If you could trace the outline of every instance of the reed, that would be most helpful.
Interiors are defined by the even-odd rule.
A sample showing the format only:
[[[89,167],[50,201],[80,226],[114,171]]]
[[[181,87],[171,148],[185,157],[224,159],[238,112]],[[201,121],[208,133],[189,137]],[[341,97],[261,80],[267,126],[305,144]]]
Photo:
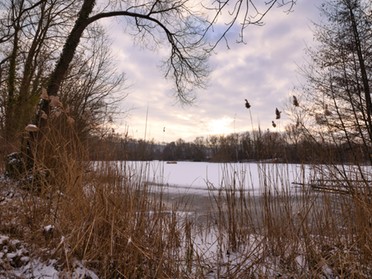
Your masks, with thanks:
[[[348,191],[315,191],[310,187],[294,188],[290,183],[288,168],[281,168],[276,164],[259,164],[260,172],[259,181],[262,191],[259,196],[252,192],[253,186],[249,168],[235,169],[226,163],[220,185],[211,185],[220,190],[211,194],[207,200],[211,208],[202,213],[193,211],[193,198],[171,199],[167,193],[152,188],[147,182],[154,176],[145,163],[140,164],[135,172],[126,162],[87,162],[83,146],[67,124],[59,123],[59,127],[50,127],[38,149],[37,160],[30,179],[23,179],[23,189],[18,189],[11,202],[1,203],[0,232],[32,244],[41,257],[55,260],[68,278],[80,262],[98,274],[100,278],[272,278],[276,277],[293,278],[368,278],[372,276],[371,218],[372,208],[368,178],[360,179],[362,167],[352,170],[353,178],[348,179],[339,168],[326,166],[321,169],[315,168],[311,176],[325,182],[331,177],[335,184]],[[2,183],[1,192],[11,185]],[[304,172],[300,176],[305,184],[306,176]]]
[[[226,254],[234,256],[234,272],[221,265],[216,268],[221,268],[220,273],[229,278],[269,278],[280,276],[318,278],[367,278],[371,276],[370,263],[371,252],[370,247],[371,239],[370,235],[371,231],[370,220],[371,206],[369,188],[366,183],[362,185],[349,182],[348,194],[339,191],[329,192],[315,192],[310,188],[306,188],[293,192],[285,171],[281,173],[266,168],[260,180],[263,191],[261,197],[254,197],[244,191],[246,184],[235,184],[239,180],[236,176],[239,171],[231,170],[229,175],[230,181],[218,194],[214,199],[218,213],[217,223],[219,242],[225,254],[224,258],[227,263]],[[336,185],[345,184],[345,176],[336,181]],[[271,164],[261,167],[268,168],[277,166]],[[223,180],[227,181],[226,174]],[[358,176],[359,172],[352,175]]]

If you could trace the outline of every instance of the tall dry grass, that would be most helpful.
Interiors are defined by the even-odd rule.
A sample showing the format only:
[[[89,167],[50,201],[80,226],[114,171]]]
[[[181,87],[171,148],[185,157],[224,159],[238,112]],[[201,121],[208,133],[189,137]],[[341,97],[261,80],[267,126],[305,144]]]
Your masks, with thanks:
[[[339,169],[329,168],[319,180],[325,181],[331,176],[337,185],[343,185],[347,192],[320,192],[301,185],[295,192],[287,169],[277,170],[278,164],[261,164],[260,183],[262,193],[258,196],[251,191],[253,180],[243,174],[251,170],[225,168],[220,185],[214,185],[220,190],[210,195],[211,210],[204,212],[193,212],[192,204],[199,200],[173,203],[164,192],[155,192],[146,182],[149,174],[144,163],[140,175],[133,173],[125,162],[87,162],[83,146],[68,123],[61,121],[46,128],[42,141],[38,143],[36,161],[31,178],[23,180],[26,190],[22,190],[13,203],[2,205],[0,231],[31,243],[40,256],[56,260],[67,276],[71,275],[78,261],[93,270],[102,278],[340,278],[372,278],[371,215],[372,206],[368,179],[358,179],[357,185],[340,174]],[[181,215],[184,206],[191,214]],[[354,176],[360,177],[358,168]],[[306,182],[304,174],[301,181]]]
[[[19,185],[22,190],[12,204],[7,203],[7,207],[13,209],[2,217],[1,232],[6,233],[32,244],[43,257],[57,260],[59,267],[65,271],[67,277],[72,275],[77,261],[96,271],[101,278],[182,278],[188,267],[179,262],[190,259],[180,247],[184,235],[190,231],[190,224],[180,223],[175,210],[170,211],[165,208],[161,194],[154,197],[146,183],[139,177],[127,172],[125,162],[121,165],[104,162],[93,164],[85,160],[84,147],[79,141],[71,126],[61,118],[44,129],[41,141],[34,143],[35,161],[34,167],[23,179]]]
[[[272,278],[276,277],[293,278],[368,278],[372,277],[371,252],[371,204],[370,187],[366,180],[355,183],[355,179],[347,181],[346,177],[341,177],[335,173],[340,171],[334,167],[323,166],[327,169],[328,177],[332,175],[334,182],[334,191],[315,191],[310,187],[303,187],[295,192],[287,176],[269,169],[275,166],[270,164],[265,171],[265,175],[260,177],[261,189],[265,189],[260,197],[256,197],[247,192],[246,184],[235,182],[240,181],[237,176],[238,171],[234,170],[224,176],[224,181],[229,181],[214,198],[217,209],[218,230],[225,253],[222,257],[228,265],[226,253],[238,255],[229,268],[222,265],[217,266],[220,275],[230,278]],[[335,186],[345,185],[342,192]],[[320,183],[327,181],[324,175]],[[270,173],[275,173],[276,177],[270,177]],[[361,173],[353,173],[355,177]]]

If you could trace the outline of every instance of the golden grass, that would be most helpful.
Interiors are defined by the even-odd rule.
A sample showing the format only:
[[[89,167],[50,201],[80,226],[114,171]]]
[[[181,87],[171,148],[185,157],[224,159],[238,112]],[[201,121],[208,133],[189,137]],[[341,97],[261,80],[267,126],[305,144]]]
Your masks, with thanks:
[[[93,270],[102,278],[206,278],[213,274],[214,278],[271,278],[278,276],[289,278],[366,278],[372,277],[372,218],[372,209],[369,185],[365,183],[349,194],[315,192],[308,189],[301,189],[295,195],[289,191],[276,191],[274,186],[285,185],[285,190],[291,187],[285,172],[277,177],[266,176],[260,178],[261,187],[268,189],[259,197],[251,195],[242,187],[249,182],[242,180],[238,172],[224,172],[224,189],[209,197],[213,210],[203,213],[207,218],[202,222],[197,222],[198,214],[182,217],[176,212],[182,203],[171,204],[163,193],[154,195],[151,188],[139,177],[122,171],[127,168],[125,163],[115,165],[109,162],[102,162],[93,166],[85,161],[84,149],[72,132],[59,128],[54,130],[50,127],[38,149],[37,162],[33,174],[38,178],[25,181],[29,188],[38,191],[18,190],[12,201],[0,203],[0,233],[8,234],[32,244],[41,256],[56,259],[67,275],[71,273],[77,260]],[[54,229],[50,232],[42,231],[46,225],[52,225]]]

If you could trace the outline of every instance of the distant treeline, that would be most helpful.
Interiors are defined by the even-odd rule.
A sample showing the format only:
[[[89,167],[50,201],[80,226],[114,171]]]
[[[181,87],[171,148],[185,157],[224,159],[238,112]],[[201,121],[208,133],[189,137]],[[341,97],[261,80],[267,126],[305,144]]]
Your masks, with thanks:
[[[114,134],[103,138],[95,137],[90,137],[88,141],[89,153],[90,160],[153,160],[176,161],[200,161],[223,162],[260,161],[295,163],[351,163],[368,161],[369,154],[365,154],[357,145],[328,143],[316,141],[314,138],[304,138],[296,142],[291,141],[283,134],[276,132],[264,131],[257,131],[252,133],[235,134],[216,136],[210,136],[206,138],[200,137],[196,138],[193,142],[187,142],[181,139],[168,143],[157,143],[153,140],[146,141],[142,140],[138,140]]]

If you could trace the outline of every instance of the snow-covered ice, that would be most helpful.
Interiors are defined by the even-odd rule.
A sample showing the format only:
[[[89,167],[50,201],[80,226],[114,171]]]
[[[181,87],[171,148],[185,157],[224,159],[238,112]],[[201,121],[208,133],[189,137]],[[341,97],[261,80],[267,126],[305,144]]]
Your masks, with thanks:
[[[126,163],[125,169],[133,173],[141,174],[145,181],[154,186],[161,186],[163,190],[178,193],[185,193],[208,194],[208,192],[222,189],[228,187],[234,187],[239,190],[248,191],[257,196],[270,187],[276,190],[288,190],[291,186],[293,182],[303,182],[304,177],[310,176],[310,167],[297,164],[253,163],[220,163],[198,162],[178,162],[172,165],[162,161],[148,161],[146,162],[132,161]],[[118,164],[119,168],[122,165]]]

